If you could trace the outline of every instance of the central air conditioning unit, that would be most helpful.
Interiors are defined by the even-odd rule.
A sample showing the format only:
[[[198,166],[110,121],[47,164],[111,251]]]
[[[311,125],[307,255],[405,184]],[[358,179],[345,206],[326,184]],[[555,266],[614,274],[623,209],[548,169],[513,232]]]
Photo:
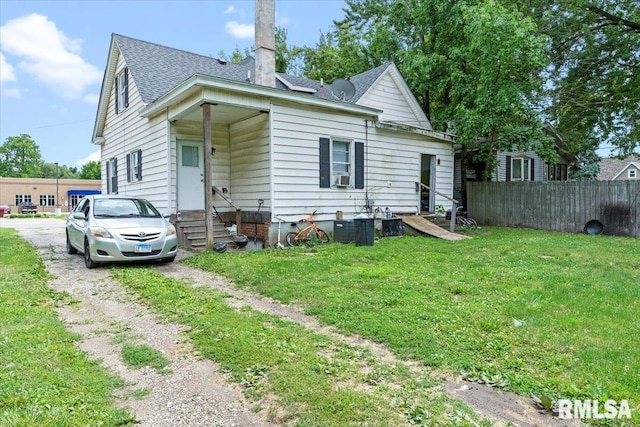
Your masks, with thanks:
[[[350,175],[335,175],[334,178],[335,182],[335,186],[342,187],[346,187],[350,186]]]

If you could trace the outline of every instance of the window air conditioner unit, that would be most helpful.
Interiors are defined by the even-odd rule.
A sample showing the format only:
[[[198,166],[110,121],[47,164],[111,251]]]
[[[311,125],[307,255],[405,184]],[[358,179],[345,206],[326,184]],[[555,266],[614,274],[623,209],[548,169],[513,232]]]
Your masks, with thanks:
[[[350,186],[350,175],[335,175],[334,177],[335,181],[335,185],[339,187],[346,187]]]

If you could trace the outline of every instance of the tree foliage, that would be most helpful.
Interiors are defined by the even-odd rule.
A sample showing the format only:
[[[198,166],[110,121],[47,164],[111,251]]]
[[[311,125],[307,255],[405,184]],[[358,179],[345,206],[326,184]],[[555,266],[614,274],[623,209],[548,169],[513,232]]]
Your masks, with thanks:
[[[43,164],[39,147],[33,139],[28,134],[20,134],[22,135],[8,137],[0,147],[0,175],[8,177],[37,177],[41,172]]]
[[[82,179],[91,179],[96,180],[101,178],[101,166],[99,162],[94,161],[90,161],[82,166],[79,176]]]
[[[578,146],[575,151],[583,151],[595,148],[602,144],[616,147],[620,155],[628,155],[640,149],[640,3],[636,0],[572,0],[556,6],[553,2],[537,1],[530,4],[528,13],[538,21],[542,31],[550,37],[550,63],[546,70],[549,81],[549,97],[548,114],[566,141]]]

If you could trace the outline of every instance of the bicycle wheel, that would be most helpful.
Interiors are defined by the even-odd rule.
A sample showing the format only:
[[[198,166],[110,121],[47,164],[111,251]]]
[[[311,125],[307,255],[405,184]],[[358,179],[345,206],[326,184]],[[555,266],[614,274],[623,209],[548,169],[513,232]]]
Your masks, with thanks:
[[[476,230],[478,226],[476,221],[472,218],[467,218],[468,224],[470,228]]]
[[[296,232],[290,232],[286,234],[286,241],[289,246],[293,246],[299,243],[295,238],[296,238],[297,234]]]
[[[316,234],[318,238],[319,239],[324,243],[329,243],[330,241],[329,235],[323,230],[319,228],[317,229],[316,230]]]

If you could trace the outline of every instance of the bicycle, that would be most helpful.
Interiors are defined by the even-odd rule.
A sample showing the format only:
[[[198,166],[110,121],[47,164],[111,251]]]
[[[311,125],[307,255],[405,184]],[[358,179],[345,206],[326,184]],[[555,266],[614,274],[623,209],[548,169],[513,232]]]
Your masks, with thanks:
[[[289,246],[293,246],[299,244],[308,243],[312,241],[317,240],[323,243],[328,243],[330,240],[328,234],[317,226],[314,221],[314,215],[316,214],[317,210],[308,216],[300,220],[296,223],[291,224],[299,230],[296,232],[289,232],[286,236],[286,241]],[[302,229],[297,225],[304,222],[308,223],[310,224]]]
[[[460,225],[463,229],[470,229],[474,230],[478,227],[477,223],[473,218],[462,216],[456,216],[456,224]]]

